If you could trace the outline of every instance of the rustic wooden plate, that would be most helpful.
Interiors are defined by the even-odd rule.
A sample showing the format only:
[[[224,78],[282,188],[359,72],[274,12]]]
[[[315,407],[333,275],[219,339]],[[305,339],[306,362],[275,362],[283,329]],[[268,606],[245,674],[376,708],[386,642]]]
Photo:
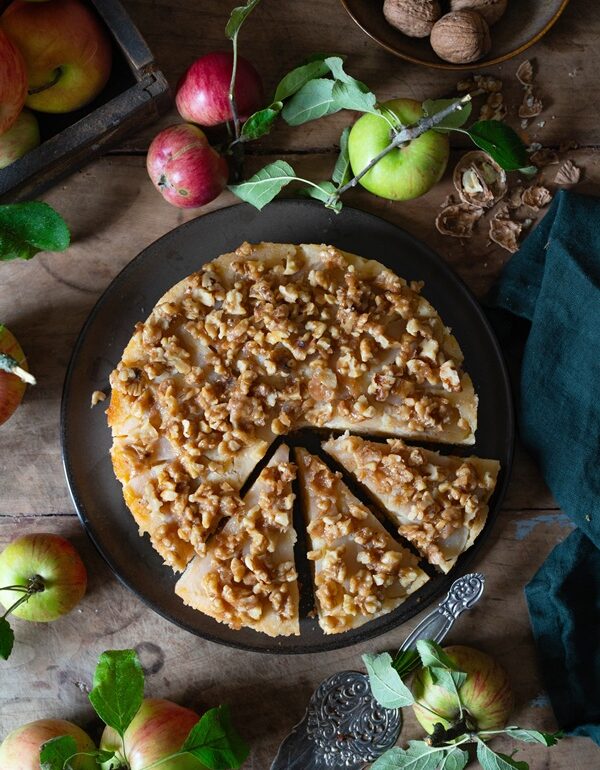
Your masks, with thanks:
[[[510,473],[514,435],[514,419],[508,378],[496,339],[478,303],[450,267],[425,245],[397,227],[373,215],[346,207],[338,216],[314,201],[278,200],[260,213],[246,204],[223,209],[183,224],[152,244],[126,266],[101,296],[81,331],[68,368],[62,397],[61,432],[64,468],[75,507],[86,530],[118,578],[160,614],[180,626],[204,638],[244,649],[275,653],[301,653],[337,649],[382,634],[414,616],[444,592],[480,551],[496,518]],[[298,510],[295,520],[299,537],[297,559],[302,585],[301,637],[274,639],[245,628],[236,632],[188,607],[174,594],[175,575],[164,565],[146,537],[139,537],[134,521],[123,501],[121,487],[114,476],[109,456],[111,438],[102,406],[90,409],[90,396],[95,389],[109,391],[108,376],[121,357],[135,323],[146,318],[157,300],[168,288],[221,253],[232,251],[244,240],[307,243],[328,243],[369,258],[376,258],[408,280],[425,280],[424,294],[457,336],[465,355],[465,367],[472,376],[480,401],[476,446],[441,450],[499,459],[502,466],[497,489],[491,501],[489,520],[475,544],[446,577],[427,568],[432,577],[425,586],[393,612],[344,635],[325,636],[309,613],[313,605],[308,565],[304,555],[304,530]],[[317,452],[320,437],[306,432],[285,438],[289,444],[301,444]]]
[[[505,14],[491,29],[492,47],[490,53],[479,61],[467,64],[455,64],[443,61],[432,49],[428,38],[411,38],[388,24],[383,14],[383,0],[341,0],[342,4],[355,22],[366,34],[390,52],[401,58],[414,63],[441,69],[454,70],[471,70],[500,63],[520,54],[543,37],[558,19],[570,0],[509,0],[509,6]]]

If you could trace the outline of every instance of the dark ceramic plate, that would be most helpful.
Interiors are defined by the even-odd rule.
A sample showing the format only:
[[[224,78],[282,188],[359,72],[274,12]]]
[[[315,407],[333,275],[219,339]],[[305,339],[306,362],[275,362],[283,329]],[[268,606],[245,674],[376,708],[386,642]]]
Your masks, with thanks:
[[[119,579],[159,613],[181,627],[209,640],[251,650],[281,653],[297,653],[337,649],[379,635],[405,622],[446,591],[454,578],[463,573],[486,539],[496,517],[506,487],[511,466],[514,431],[512,405],[506,371],[495,338],[476,300],[454,273],[434,252],[399,228],[372,215],[346,207],[338,216],[313,201],[282,200],[272,203],[261,214],[246,204],[220,210],[179,226],[144,250],[113,280],[92,311],[79,336],[68,368],[63,393],[61,421],[63,460],[69,488],[80,519],[99,550]],[[310,581],[303,553],[303,528],[299,525],[298,559],[303,589],[301,637],[274,639],[250,630],[233,631],[185,605],[174,593],[175,577],[151,546],[147,537],[139,537],[135,523],[122,499],[121,487],[114,476],[109,456],[111,438],[102,406],[90,409],[90,396],[95,389],[108,390],[108,376],[121,357],[135,323],[146,318],[158,299],[172,285],[218,255],[233,250],[244,240],[303,243],[327,243],[382,262],[406,279],[425,280],[423,292],[457,336],[465,355],[465,364],[480,398],[477,445],[448,451],[499,459],[503,468],[491,503],[489,520],[475,544],[460,560],[448,576],[434,574],[427,584],[392,613],[345,634],[325,636],[314,619],[307,616],[312,604]],[[301,443],[313,450],[318,447],[318,437],[299,433],[287,443]]]
[[[440,59],[430,45],[429,38],[413,38],[404,34],[389,24],[383,14],[383,0],[341,0],[342,4],[355,22],[367,35],[396,56],[415,63],[442,69],[455,70],[471,70],[496,64],[517,56],[542,38],[558,19],[568,4],[568,0],[510,0],[505,14],[491,29],[492,46],[490,52],[479,61],[467,64],[454,64]]]

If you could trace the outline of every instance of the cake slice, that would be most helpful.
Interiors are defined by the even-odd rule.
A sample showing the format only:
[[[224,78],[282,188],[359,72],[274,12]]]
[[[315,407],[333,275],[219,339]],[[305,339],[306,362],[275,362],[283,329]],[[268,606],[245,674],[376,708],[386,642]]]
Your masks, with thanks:
[[[474,457],[445,456],[430,450],[408,446],[401,440],[393,439],[380,443],[345,434],[335,439],[331,438],[323,444],[323,448],[360,482],[398,528],[399,534],[411,542],[429,562],[447,573],[455,563],[459,555],[469,548],[483,528],[488,514],[488,502],[494,491],[500,467],[499,461]]]
[[[176,585],[175,592],[185,603],[236,630],[245,627],[273,636],[299,635],[299,593],[294,558],[294,546],[296,535],[292,520],[293,500],[292,482],[295,477],[295,466],[289,462],[289,448],[281,445],[245,497],[242,508],[228,519],[223,529],[212,537],[205,546],[203,555],[196,555]]]
[[[393,539],[372,513],[351,493],[338,474],[334,474],[322,461],[303,449],[297,449],[298,468],[308,535],[312,550],[307,555],[313,566],[316,604],[320,626],[326,634],[340,633],[360,626],[393,610],[428,580],[428,576],[418,567],[417,558]]]

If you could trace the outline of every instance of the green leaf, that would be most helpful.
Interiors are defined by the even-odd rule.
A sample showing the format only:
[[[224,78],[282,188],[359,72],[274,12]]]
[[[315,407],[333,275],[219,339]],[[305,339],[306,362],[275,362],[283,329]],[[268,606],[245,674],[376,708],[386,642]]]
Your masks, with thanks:
[[[435,127],[434,130],[459,128],[469,119],[472,111],[472,102],[464,102],[462,108],[450,114]],[[441,99],[439,100],[426,100],[422,105],[425,116],[431,116],[460,100],[454,99]]]
[[[344,186],[351,178],[351,170],[348,149],[348,138],[350,131],[350,127],[346,127],[340,137],[340,151],[332,173],[332,180],[337,184],[338,188]]]
[[[399,651],[393,660],[392,664],[401,677],[409,673],[419,667],[421,663],[419,654],[416,650],[412,649],[409,650]]]
[[[282,101],[296,93],[307,83],[315,78],[319,78],[325,75],[329,72],[329,68],[322,58],[318,58],[295,68],[285,75],[279,83],[276,89],[274,97],[274,101]]]
[[[64,251],[70,244],[70,232],[64,220],[52,207],[43,202],[35,201],[23,203],[0,205],[0,260],[29,259],[40,251]]]
[[[457,670],[456,665],[437,643],[431,640],[419,640],[416,644],[417,650],[420,656],[423,667],[436,667],[449,670]]]
[[[475,145],[486,152],[506,171],[524,169],[530,166],[529,157],[525,145],[515,131],[503,122],[494,120],[478,121],[470,127],[467,132]]]
[[[343,66],[344,62],[343,58],[340,56],[331,56],[325,59],[325,61],[335,80],[355,85],[366,94],[370,91],[367,85],[346,73]]]
[[[255,174],[251,178],[236,185],[229,185],[228,189],[241,199],[261,210],[265,205],[275,198],[284,186],[297,179],[294,170],[287,162],[279,160],[266,166]]]
[[[54,738],[46,742],[41,746],[39,759],[41,770],[70,770],[71,766],[68,760],[74,756],[78,751],[75,739],[71,736],[63,735]]]
[[[7,619],[5,618],[0,618],[0,658],[7,660],[11,654],[14,644],[14,633]]]
[[[276,101],[267,107],[251,115],[244,123],[241,130],[241,139],[244,141],[249,141],[257,139],[268,133],[271,129],[277,118],[283,106],[282,101]]]
[[[323,117],[339,110],[340,109],[333,97],[334,80],[319,78],[307,82],[286,104],[282,111],[282,116],[289,125],[295,126],[303,124],[309,121]]]
[[[242,765],[249,753],[249,749],[232,724],[229,710],[227,706],[220,706],[206,712],[191,730],[182,747],[182,751],[190,753],[199,760],[211,770],[226,770],[238,768]]]
[[[435,748],[431,747],[423,741],[409,741],[409,749],[394,748],[386,752],[371,766],[371,770],[437,770],[438,766],[444,755],[441,753],[446,749]]]
[[[98,749],[94,754],[94,756],[99,764],[107,762],[111,760],[116,757],[116,752],[114,751],[102,749]]]
[[[479,739],[477,745],[477,758],[484,770],[529,770],[528,763],[521,761],[517,761],[506,755],[494,752],[489,746]]]
[[[372,693],[377,702],[385,708],[394,709],[410,705],[415,702],[410,690],[402,681],[398,673],[392,665],[392,659],[388,652],[379,655],[367,654],[361,656],[367,669]]]
[[[563,732],[549,733],[535,730],[516,727],[507,727],[504,732],[509,736],[517,740],[529,743],[538,743],[548,747],[554,746],[563,736]]]
[[[364,92],[356,84],[335,81],[332,94],[335,103],[338,109],[345,109],[363,112],[371,112],[375,111],[376,103],[376,98],[374,94],[370,92]]]
[[[303,188],[299,191],[301,195],[319,200],[325,203],[326,207],[338,213],[342,210],[343,205],[340,199],[335,197],[337,193],[337,188],[330,181],[324,181],[316,184],[316,186],[311,185],[307,187]]]
[[[435,666],[429,667],[429,669],[433,682],[439,686],[458,696],[458,691],[466,680],[467,674],[463,672],[453,671]]]
[[[258,4],[261,0],[247,0],[246,5],[235,7],[231,13],[225,29],[225,36],[231,40],[235,39],[242,25],[251,12]]]
[[[144,685],[144,675],[137,655],[134,650],[118,650],[102,652],[94,674],[93,685],[89,698],[97,714],[106,724],[114,729],[122,736],[140,708],[143,699]]]
[[[448,752],[441,761],[437,770],[464,770],[469,761],[469,753],[457,747]]]

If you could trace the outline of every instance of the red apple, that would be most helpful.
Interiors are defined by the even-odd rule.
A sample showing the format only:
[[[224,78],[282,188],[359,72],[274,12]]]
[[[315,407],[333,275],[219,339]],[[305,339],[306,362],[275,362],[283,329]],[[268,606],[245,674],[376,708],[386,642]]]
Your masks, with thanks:
[[[40,750],[42,745],[53,738],[65,735],[72,736],[75,740],[79,752],[93,752],[96,748],[90,737],[76,725],[61,719],[44,719],[26,724],[8,734],[0,747],[0,769],[5,770],[40,770]],[[97,765],[95,759],[89,756],[78,756],[71,760],[72,770],[97,770]]]
[[[456,665],[457,669],[467,674],[467,679],[459,690],[461,701],[475,727],[480,730],[492,730],[502,728],[506,723],[513,706],[513,695],[511,685],[505,670],[492,658],[479,650],[464,646],[451,646],[443,649]],[[415,675],[412,686],[415,703],[413,707],[417,720],[431,734],[435,724],[440,723],[447,729],[459,719],[459,711],[455,696],[447,690],[433,683],[428,669],[420,669]]]
[[[147,157],[147,170],[155,186],[167,201],[178,207],[189,208],[203,206],[218,196],[224,190],[228,176],[228,168],[226,160],[211,147],[203,131],[196,126],[189,124],[178,124],[163,130],[155,137],[150,146]]]
[[[8,130],[15,122],[25,102],[27,95],[27,74],[24,60],[20,52],[6,34],[0,28],[0,135]]]
[[[140,770],[180,750],[192,727],[199,721],[200,717],[192,711],[168,700],[150,699],[144,700],[138,712],[124,734],[124,747],[118,733],[108,726],[104,729],[99,748],[117,752],[117,758],[123,761],[125,753],[131,770]],[[193,756],[182,756],[160,763],[160,770],[200,770],[203,766]]]
[[[22,594],[9,590],[1,590],[8,586],[27,586],[34,578],[41,587],[39,592],[32,594],[27,601],[13,611],[13,615],[25,620],[43,622],[52,621],[73,609],[85,593],[87,581],[86,569],[77,552],[70,542],[58,535],[45,533],[23,535],[10,543],[0,555],[0,603],[9,609]]]
[[[23,156],[30,150],[36,147],[40,144],[40,134],[37,120],[34,114],[25,108],[19,115],[12,127],[2,134],[0,134],[0,169],[4,168],[11,164]]]
[[[26,383],[35,384],[35,378],[29,374],[27,364],[23,350],[14,336],[7,328],[0,324],[0,425],[7,421],[14,412],[22,400],[26,387]]]
[[[110,72],[112,55],[110,41],[102,25],[89,8],[78,0],[52,0],[48,2],[26,2],[22,0],[14,0],[1,17],[0,25],[22,53],[27,67],[29,95],[25,104],[35,110],[51,113],[63,113],[78,109],[94,99],[106,85]]]
[[[212,52],[201,57],[191,64],[179,81],[176,92],[176,106],[184,120],[207,127],[220,124],[232,119],[231,106],[228,97],[233,65],[233,54],[224,52]],[[244,57],[238,56],[235,87],[234,91],[238,115],[241,122],[264,105],[264,94],[261,79],[254,67]]]

